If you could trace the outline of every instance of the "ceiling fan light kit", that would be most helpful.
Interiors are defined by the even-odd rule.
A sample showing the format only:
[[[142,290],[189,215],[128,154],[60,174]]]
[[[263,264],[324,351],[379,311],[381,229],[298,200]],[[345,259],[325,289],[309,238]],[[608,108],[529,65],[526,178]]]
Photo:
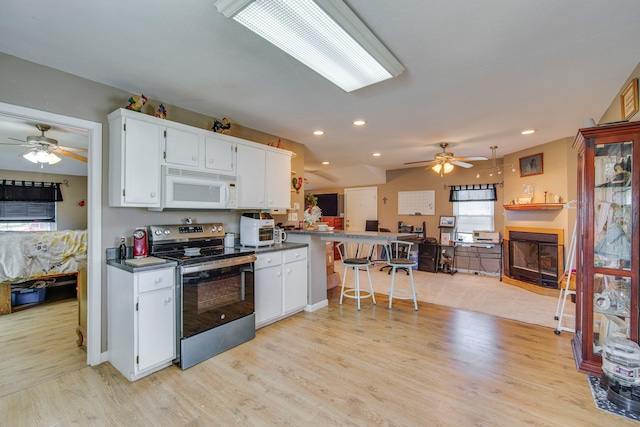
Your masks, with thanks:
[[[49,152],[45,149],[38,149],[34,150],[30,150],[20,155],[27,160],[33,163],[40,163],[55,164],[61,161],[61,158],[53,153]]]
[[[434,160],[426,161],[419,161],[403,163],[406,165],[421,163],[427,163],[427,168],[424,170],[431,168],[434,172],[439,173],[441,177],[445,174],[453,171],[455,166],[459,166],[465,168],[470,168],[474,166],[466,161],[485,160],[489,159],[483,156],[465,157],[455,157],[452,152],[447,152],[446,150],[449,144],[444,142],[439,144],[443,151],[440,153],[436,154]]]
[[[397,60],[342,0],[216,0],[214,4],[219,12],[241,24],[348,92],[398,76],[405,69]]]

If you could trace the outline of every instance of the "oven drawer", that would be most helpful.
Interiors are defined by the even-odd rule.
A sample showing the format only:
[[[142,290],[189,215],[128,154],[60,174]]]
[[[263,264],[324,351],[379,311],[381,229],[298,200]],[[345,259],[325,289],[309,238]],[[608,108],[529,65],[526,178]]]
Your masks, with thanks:
[[[255,269],[257,270],[273,266],[280,266],[282,263],[283,256],[281,251],[273,251],[275,252],[270,252],[262,254],[257,254],[257,258],[255,262]]]
[[[155,270],[139,273],[140,280],[139,281],[139,287],[138,292],[141,293],[153,291],[160,289],[168,288],[174,286],[175,268],[168,269],[163,269]]]

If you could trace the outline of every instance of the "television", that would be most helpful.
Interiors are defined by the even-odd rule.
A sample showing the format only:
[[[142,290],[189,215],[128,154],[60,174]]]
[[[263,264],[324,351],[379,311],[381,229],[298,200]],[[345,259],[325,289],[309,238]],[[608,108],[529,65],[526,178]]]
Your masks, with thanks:
[[[318,201],[317,203],[318,207],[322,210],[322,216],[339,216],[338,207],[338,193],[331,193],[329,194],[314,194]]]

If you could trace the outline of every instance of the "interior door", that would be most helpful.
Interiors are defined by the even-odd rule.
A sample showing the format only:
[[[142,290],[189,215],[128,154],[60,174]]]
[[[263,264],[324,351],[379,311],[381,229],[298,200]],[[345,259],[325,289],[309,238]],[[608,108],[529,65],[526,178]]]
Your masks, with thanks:
[[[377,187],[364,187],[360,188],[349,188],[345,189],[345,213],[346,221],[344,225],[346,231],[365,231],[366,220],[377,220],[377,214],[378,210],[377,201]]]

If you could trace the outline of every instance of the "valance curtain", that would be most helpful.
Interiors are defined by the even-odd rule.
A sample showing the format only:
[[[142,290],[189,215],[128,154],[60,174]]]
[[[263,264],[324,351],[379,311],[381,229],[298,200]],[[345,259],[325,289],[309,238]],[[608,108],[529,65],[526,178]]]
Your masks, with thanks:
[[[474,185],[450,186],[450,196],[449,201],[454,202],[488,201],[497,201],[496,184],[472,184]]]
[[[0,183],[0,201],[13,201],[36,202],[54,202],[63,201],[62,194],[60,188],[61,183],[43,182],[38,182],[11,180],[2,180]]]

